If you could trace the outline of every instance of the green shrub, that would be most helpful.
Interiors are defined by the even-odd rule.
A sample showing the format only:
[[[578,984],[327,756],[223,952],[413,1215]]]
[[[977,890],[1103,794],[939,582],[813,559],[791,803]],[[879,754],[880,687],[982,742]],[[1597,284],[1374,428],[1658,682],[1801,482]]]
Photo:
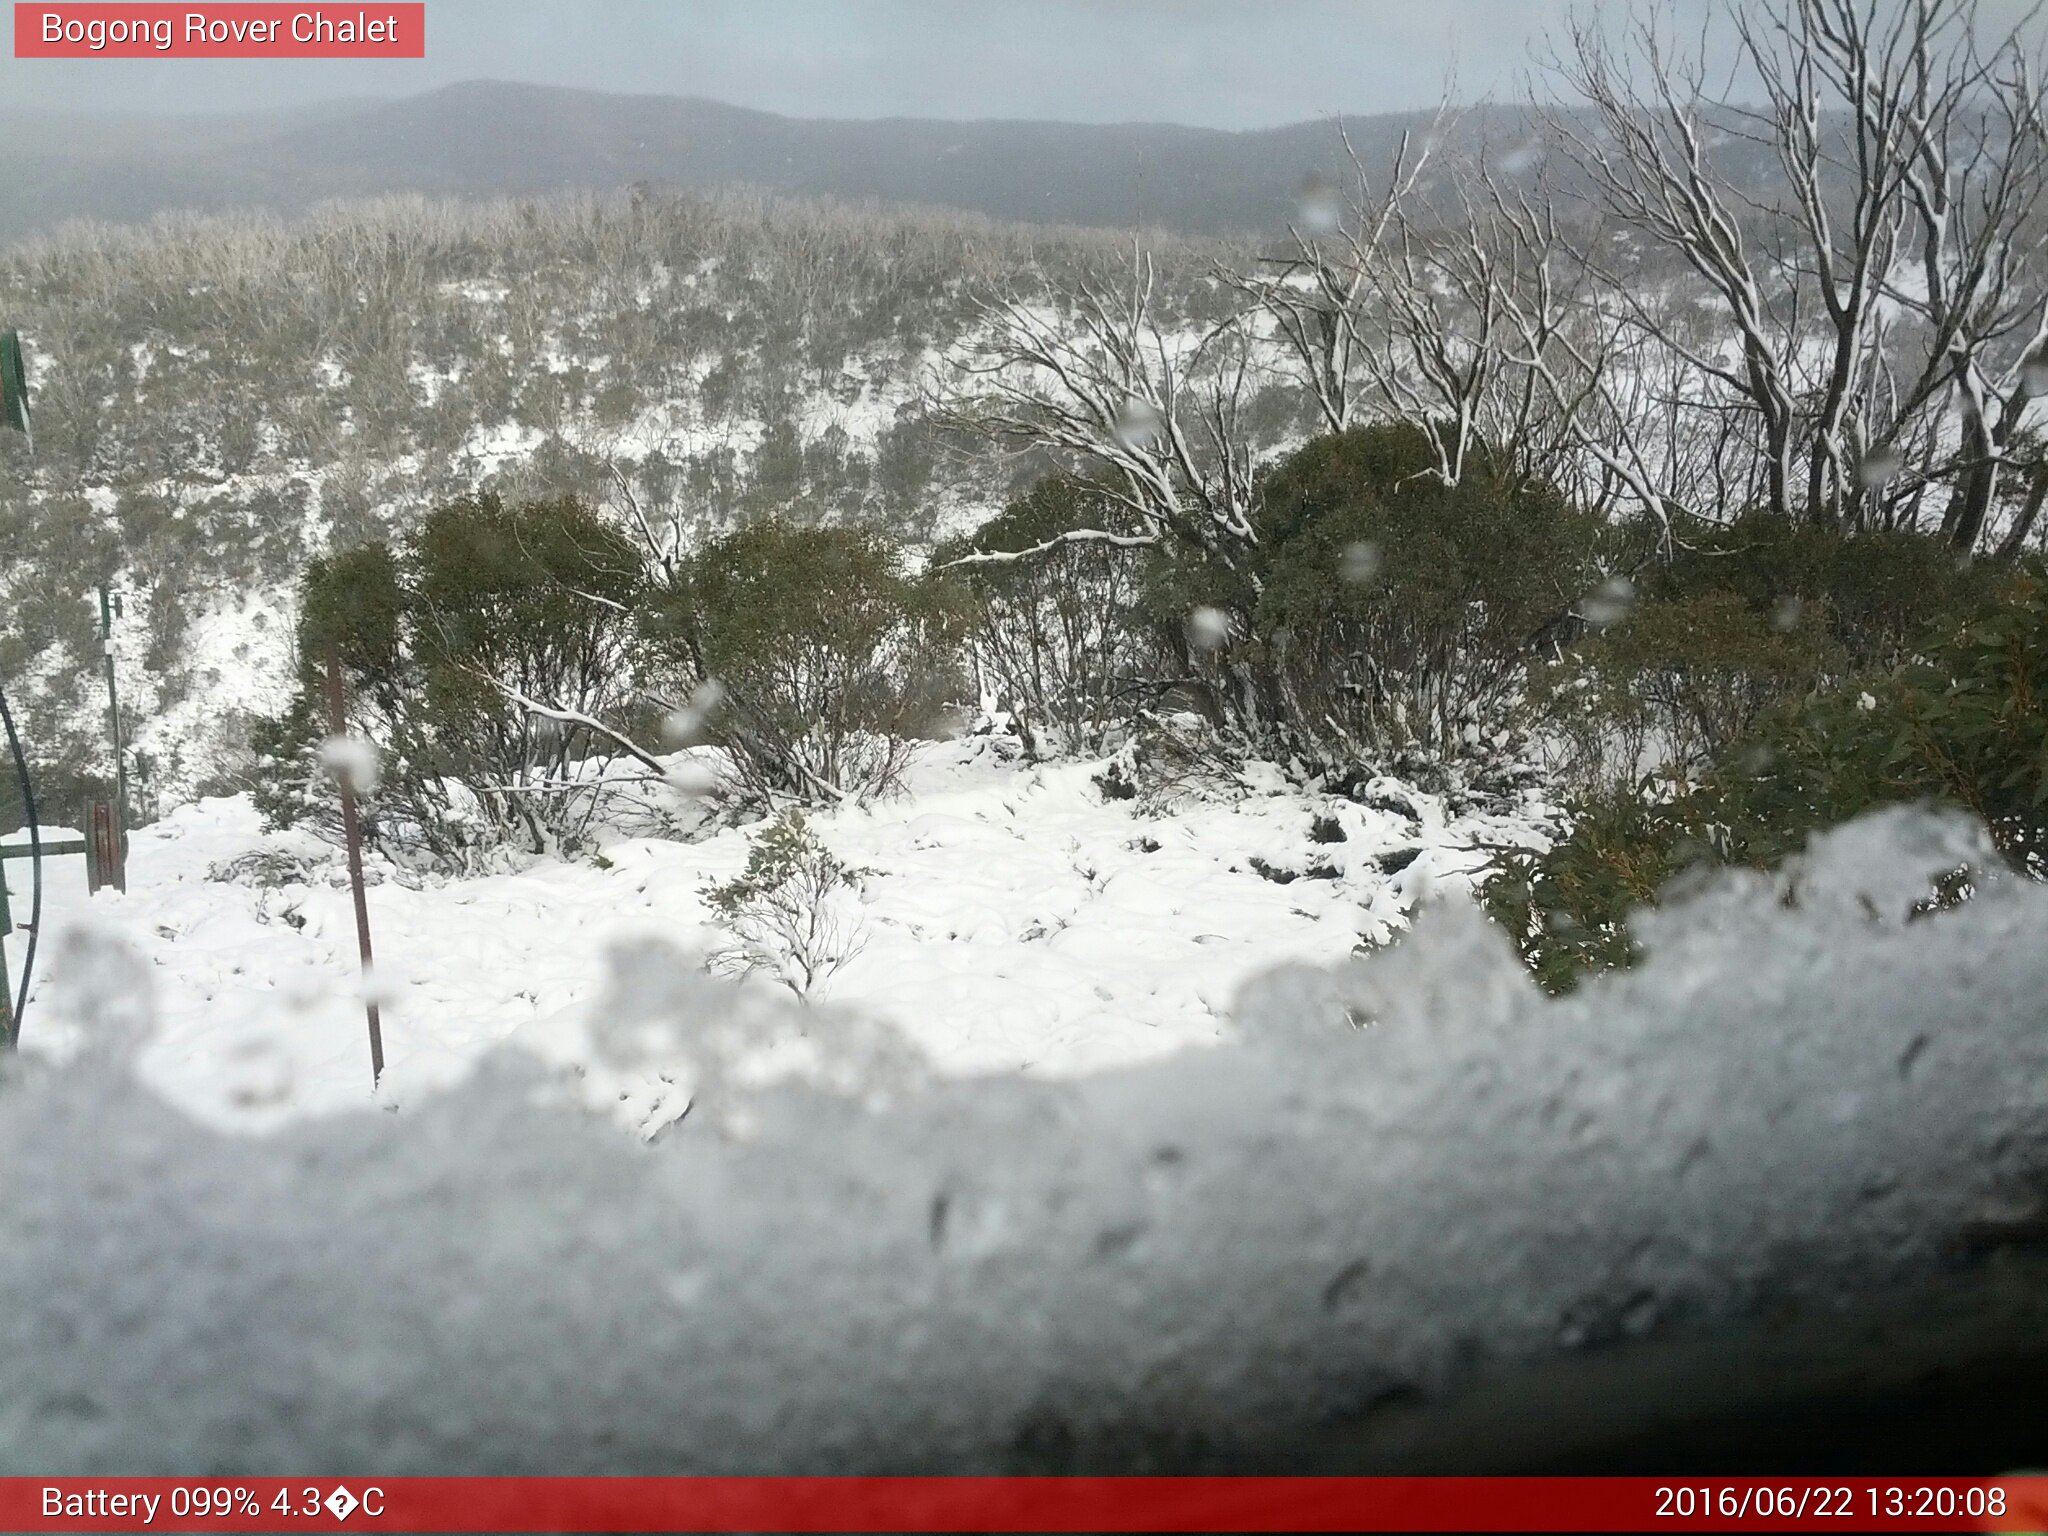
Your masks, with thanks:
[[[1251,628],[1283,713],[1306,738],[1380,750],[1413,747],[1452,753],[1475,730],[1497,730],[1519,694],[1534,646],[1562,620],[1590,577],[1598,525],[1548,486],[1516,482],[1477,456],[1459,485],[1446,487],[1431,473],[1435,458],[1421,430],[1385,424],[1313,440],[1278,467],[1264,484],[1258,520],[1257,593],[1249,600]]]
[[[764,974],[788,988],[799,1000],[807,1002],[816,989],[860,953],[865,944],[865,921],[857,900],[864,872],[843,863],[814,835],[800,811],[786,810],[773,819],[751,840],[746,866],[736,879],[703,889],[703,898],[735,935],[736,945],[713,956],[715,967],[732,975]]]
[[[942,546],[933,554],[932,569],[951,573],[970,592],[966,641],[979,686],[1012,717],[1028,751],[1097,752],[1156,690],[1157,668],[1152,637],[1137,612],[1143,573],[1132,549],[1101,541],[1054,543],[1064,535],[1083,529],[1125,536],[1138,532],[1134,516],[1090,482],[1053,474],[968,537]],[[1016,559],[988,561],[976,557],[1012,554]]]
[[[403,639],[407,601],[394,551],[384,543],[367,543],[340,554],[312,559],[301,582],[295,691],[283,714],[256,722],[251,734],[258,761],[251,796],[269,828],[308,823],[334,840],[340,839],[338,804],[319,761],[320,744],[329,736],[324,661],[331,648],[337,656],[345,680],[350,728],[371,741],[383,761],[380,792],[360,796],[365,836],[372,845],[387,847],[386,806],[394,818],[404,817],[407,786],[416,775],[410,756],[427,745],[409,725],[418,678]],[[426,807],[411,807],[413,820],[424,819]]]
[[[658,604],[648,630],[683,686],[693,689],[715,681],[723,699],[705,725],[712,740],[728,749],[743,790],[761,802],[863,799],[896,785],[915,737],[930,732],[960,692],[958,646],[964,619],[957,591],[948,583],[921,581],[903,573],[897,549],[875,534],[842,527],[800,528],[771,519],[719,537],[691,556]]]
[[[1611,611],[1601,622],[1584,622],[1537,673],[1531,699],[1536,720],[1554,735],[1564,779],[1596,793],[1636,781],[1644,772],[1694,774],[1751,731],[1775,706],[1851,678],[1901,667],[1936,620],[1982,605],[2010,567],[1996,562],[1961,563],[1944,540],[1910,533],[1849,533],[1752,514],[1667,545],[1647,523],[1623,525],[1608,535],[1605,564],[1634,574],[1618,584],[1627,596],[1598,595]],[[1599,618],[1591,595],[1579,608],[1588,620]]]
[[[302,590],[297,691],[284,714],[258,728],[258,803],[274,826],[306,819],[332,832],[335,800],[318,763],[327,732],[325,657],[335,648],[347,682],[349,731],[376,750],[380,769],[377,787],[363,796],[366,834],[373,844],[448,867],[464,867],[487,848],[516,840],[536,851],[578,841],[601,797],[579,782],[584,757],[610,752],[598,725],[618,719],[631,690],[630,621],[642,582],[636,549],[592,511],[570,498],[509,507],[489,494],[441,507],[400,550],[374,542],[310,564]]]
[[[1939,538],[1907,532],[1853,532],[1800,523],[1759,513],[1689,535],[1669,559],[1637,573],[1637,587],[1646,599],[1685,599],[1726,592],[1739,596],[1750,610],[1783,626],[1805,606],[1820,606],[1825,633],[1839,651],[1843,671],[1887,670],[1906,660],[1914,643],[1945,617],[1971,610],[1993,597],[2006,568],[1995,561],[1960,561],[1953,547]]]
[[[1996,847],[2014,867],[2038,879],[2048,874],[2048,580],[2033,572],[2013,575],[1973,615],[1922,642],[1925,655],[1891,673],[1872,673],[1802,699],[1782,701],[1696,780],[1657,775],[1636,788],[1594,795],[1576,808],[1573,834],[1544,854],[1510,854],[1487,888],[1488,906],[1514,936],[1541,983],[1566,991],[1583,972],[1627,963],[1634,957],[1626,919],[1687,868],[1706,864],[1773,868],[1803,848],[1811,834],[1883,804],[1924,800],[1961,807],[1985,821]]]
[[[1828,631],[1825,603],[1804,604],[1767,617],[1730,590],[1638,602],[1620,621],[1589,634],[1567,653],[1536,671],[1531,705],[1569,743],[1564,768],[1569,779],[1635,778],[1648,769],[1694,770],[1711,761],[1755,728],[1764,713],[1784,698],[1803,695],[1844,670],[1844,652]]]

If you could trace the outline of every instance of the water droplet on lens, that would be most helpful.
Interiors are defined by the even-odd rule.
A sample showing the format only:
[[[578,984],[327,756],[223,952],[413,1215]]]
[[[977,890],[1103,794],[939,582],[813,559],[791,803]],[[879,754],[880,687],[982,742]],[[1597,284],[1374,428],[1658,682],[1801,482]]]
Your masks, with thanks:
[[[1900,456],[1894,451],[1884,448],[1873,448],[1864,455],[1858,470],[1859,481],[1865,489],[1880,489],[1899,474],[1903,466]]]
[[[1230,622],[1228,616],[1217,608],[1205,606],[1196,609],[1190,614],[1187,627],[1190,643],[1201,651],[1214,651],[1226,644],[1230,635]]]
[[[708,721],[723,702],[726,691],[716,678],[702,682],[682,706],[668,713],[661,723],[661,735],[670,746],[680,747],[701,744],[706,738]]]
[[[1114,433],[1119,444],[1128,450],[1139,451],[1149,447],[1158,440],[1163,429],[1163,422],[1159,411],[1149,401],[1134,396],[1126,398],[1115,420]]]
[[[711,794],[718,784],[715,770],[706,763],[688,761],[672,765],[665,776],[667,785],[687,797],[696,798]]]
[[[375,968],[367,965],[360,969],[352,991],[357,1001],[382,1009],[390,1007],[396,999],[396,987]]]
[[[1615,576],[1602,584],[1582,605],[1582,613],[1587,622],[1597,627],[1605,627],[1621,621],[1631,611],[1635,598],[1635,590],[1632,582],[1625,576]]]
[[[1377,574],[1380,564],[1380,553],[1376,544],[1368,541],[1351,543],[1344,551],[1340,565],[1340,577],[1344,582],[1356,584],[1368,581]]]
[[[686,1309],[696,1306],[703,1298],[709,1287],[709,1276],[700,1270],[685,1270],[663,1277],[662,1288],[669,1301],[675,1306]]]
[[[375,746],[363,738],[352,736],[333,736],[323,741],[319,750],[319,761],[329,774],[359,794],[368,794],[374,791],[379,781],[379,759]]]
[[[222,1081],[228,1100],[238,1108],[253,1110],[272,1108],[289,1102],[294,1095],[296,1074],[292,1063],[275,1040],[250,1036],[232,1047],[223,1066]]]
[[[1319,172],[1312,172],[1298,185],[1296,201],[1297,223],[1303,232],[1313,235],[1323,235],[1336,232],[1341,224],[1343,212],[1342,200],[1336,184]]]

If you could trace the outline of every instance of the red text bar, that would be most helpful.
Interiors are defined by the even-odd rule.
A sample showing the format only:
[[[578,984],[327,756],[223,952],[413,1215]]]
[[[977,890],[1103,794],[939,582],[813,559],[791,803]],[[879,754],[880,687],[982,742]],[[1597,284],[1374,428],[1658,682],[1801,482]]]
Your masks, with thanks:
[[[2048,1530],[2048,1475],[1997,1479],[1893,1478],[480,1478],[0,1479],[0,1527],[10,1531],[425,1532],[876,1532],[1657,1531]]]
[[[405,3],[218,3],[28,3],[18,0],[14,7],[14,52],[16,57],[111,58],[335,58],[342,57],[423,58],[425,51],[425,6],[422,0]]]

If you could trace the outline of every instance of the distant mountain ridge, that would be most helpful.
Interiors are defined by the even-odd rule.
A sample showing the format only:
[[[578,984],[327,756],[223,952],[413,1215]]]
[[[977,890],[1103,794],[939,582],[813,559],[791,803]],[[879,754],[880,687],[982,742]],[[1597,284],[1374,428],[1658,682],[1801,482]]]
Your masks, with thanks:
[[[1152,123],[1101,125],[1034,121],[838,120],[797,118],[690,97],[634,95],[481,80],[404,98],[359,100],[211,118],[0,112],[0,238],[14,240],[76,217],[135,223],[169,211],[258,207],[289,213],[321,199],[398,192],[472,198],[648,184],[659,190],[694,191],[742,185],[778,193],[951,207],[1010,221],[1104,227],[1155,226],[1193,233],[1276,229],[1291,217],[1303,178],[1338,171],[1343,153],[1332,120],[1241,132]],[[1424,112],[1344,119],[1355,146],[1371,161],[1429,118]],[[1523,127],[1518,112],[1481,109],[1490,126]]]

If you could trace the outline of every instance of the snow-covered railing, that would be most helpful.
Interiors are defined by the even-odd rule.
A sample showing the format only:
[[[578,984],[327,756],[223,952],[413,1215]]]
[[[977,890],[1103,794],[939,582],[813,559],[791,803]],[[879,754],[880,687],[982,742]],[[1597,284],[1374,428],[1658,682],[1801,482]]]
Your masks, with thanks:
[[[1650,963],[1555,1002],[1535,995],[1498,933],[1462,905],[1427,909],[1410,939],[1366,962],[1269,974],[1241,999],[1241,1042],[1070,1082],[924,1080],[859,1020],[771,1008],[642,950],[617,967],[611,1049],[695,1064],[697,1108],[650,1146],[562,1099],[561,1086],[500,1056],[463,1087],[402,1110],[299,1123],[263,1139],[215,1134],[139,1087],[123,1056],[147,1025],[147,967],[111,948],[73,1008],[99,1045],[64,1067],[14,1060],[0,1103],[0,1467],[9,1472],[423,1473],[943,1470],[1183,1467],[1370,1418],[1390,1403],[1458,1404],[1508,1375],[1706,1335],[1725,1322],[1833,1310],[1942,1273],[1959,1242],[2037,1214],[2048,1144],[2048,889],[1988,876],[1960,910],[1906,920],[1929,874],[1985,857],[1966,828],[1928,814],[1896,811],[1831,834],[1793,876],[1729,878],[1645,922]],[[749,1083],[748,1044],[808,1024],[800,1080]]]

